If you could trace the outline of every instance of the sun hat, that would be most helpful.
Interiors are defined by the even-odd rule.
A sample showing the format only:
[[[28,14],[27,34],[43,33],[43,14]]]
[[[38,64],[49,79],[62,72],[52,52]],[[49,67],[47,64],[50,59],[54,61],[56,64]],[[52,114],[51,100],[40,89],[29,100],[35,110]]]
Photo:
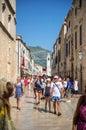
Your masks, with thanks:
[[[58,79],[59,78],[56,74],[54,77],[54,79]]]

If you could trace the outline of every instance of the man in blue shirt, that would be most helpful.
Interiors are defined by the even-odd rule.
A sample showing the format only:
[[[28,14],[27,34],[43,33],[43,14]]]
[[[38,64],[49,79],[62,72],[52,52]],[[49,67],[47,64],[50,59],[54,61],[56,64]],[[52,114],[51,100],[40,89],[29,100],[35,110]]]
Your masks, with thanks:
[[[71,93],[72,83],[69,76],[68,78],[67,76],[67,95],[70,100],[71,96]]]

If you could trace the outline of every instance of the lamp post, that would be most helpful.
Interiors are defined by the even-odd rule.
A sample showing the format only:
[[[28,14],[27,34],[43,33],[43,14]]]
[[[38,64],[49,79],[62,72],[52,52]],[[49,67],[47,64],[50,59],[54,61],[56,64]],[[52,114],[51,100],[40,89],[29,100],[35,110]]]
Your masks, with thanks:
[[[80,83],[81,93],[82,91],[82,61],[80,64]],[[82,51],[80,51],[78,52],[78,56],[80,60],[81,62],[82,60],[83,55]]]

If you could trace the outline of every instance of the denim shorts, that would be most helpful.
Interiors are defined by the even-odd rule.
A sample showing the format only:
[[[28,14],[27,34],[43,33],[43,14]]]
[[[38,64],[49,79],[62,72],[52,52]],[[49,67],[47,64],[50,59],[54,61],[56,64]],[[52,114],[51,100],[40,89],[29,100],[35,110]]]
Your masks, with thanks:
[[[53,96],[51,100],[53,102],[60,101],[61,97],[55,96]]]

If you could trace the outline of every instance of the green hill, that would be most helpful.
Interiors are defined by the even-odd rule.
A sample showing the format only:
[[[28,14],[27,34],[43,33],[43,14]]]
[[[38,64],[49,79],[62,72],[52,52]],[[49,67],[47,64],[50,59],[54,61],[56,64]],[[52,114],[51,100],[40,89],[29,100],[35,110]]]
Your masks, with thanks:
[[[52,52],[43,48],[39,46],[34,46],[36,47],[30,46],[29,45],[30,52],[31,50],[31,55],[33,56],[35,63],[40,65],[44,67],[46,66],[47,60],[47,54],[50,53],[51,55]]]

